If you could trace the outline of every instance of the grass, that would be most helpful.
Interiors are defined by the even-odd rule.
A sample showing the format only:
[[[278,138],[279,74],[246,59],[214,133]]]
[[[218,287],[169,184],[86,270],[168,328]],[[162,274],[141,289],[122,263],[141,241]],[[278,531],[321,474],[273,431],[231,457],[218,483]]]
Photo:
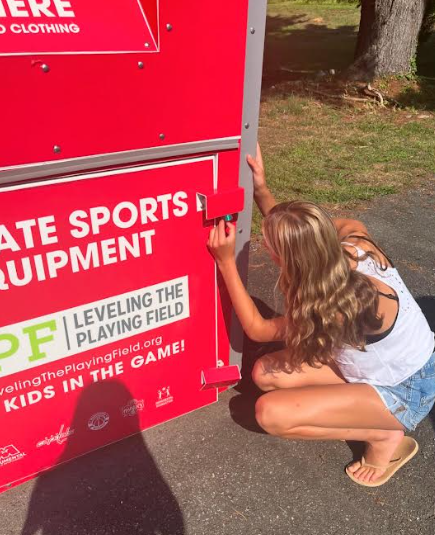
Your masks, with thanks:
[[[269,3],[267,23],[267,36],[265,52],[265,79],[271,78],[275,81],[281,76],[285,78],[285,72],[294,71],[309,71],[334,68],[339,69],[345,68],[351,62],[356,39],[359,20],[359,11],[355,5],[348,4],[320,5],[309,4],[303,5],[292,2]]]
[[[324,76],[330,69],[344,69],[351,61],[356,40],[359,13],[354,4],[306,4],[276,0],[269,5],[264,74],[264,84],[259,136],[264,155],[269,184],[279,200],[301,198],[318,202],[330,208],[349,208],[358,203],[416,186],[435,174],[435,117],[433,113],[422,111],[434,95],[429,86],[423,93],[418,80],[394,80],[405,108],[381,108],[374,103],[348,103],[335,98],[324,98],[318,95],[334,93],[334,80]],[[429,73],[433,65],[435,41],[425,43],[425,72]],[[257,212],[254,218],[254,230],[258,231],[260,218]],[[385,81],[382,90],[386,92],[395,84]]]

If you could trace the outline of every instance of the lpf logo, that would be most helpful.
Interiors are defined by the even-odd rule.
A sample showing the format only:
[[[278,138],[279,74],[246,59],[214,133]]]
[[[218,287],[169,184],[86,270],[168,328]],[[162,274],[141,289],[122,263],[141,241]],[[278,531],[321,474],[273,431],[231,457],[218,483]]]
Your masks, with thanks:
[[[0,447],[0,467],[4,466],[13,462],[21,460],[26,454],[21,452],[13,445],[7,445],[9,446]]]
[[[124,406],[121,410],[123,417],[129,417],[137,415],[139,411],[143,411],[144,407],[144,400],[140,400],[132,399],[128,404]]]
[[[169,385],[158,390],[157,395],[158,399],[156,403],[156,407],[160,407],[170,403],[173,401],[173,397],[171,394]]]
[[[107,425],[109,421],[109,414],[105,412],[98,412],[90,417],[88,424],[89,429],[93,431],[97,431],[102,429],[107,426]]]

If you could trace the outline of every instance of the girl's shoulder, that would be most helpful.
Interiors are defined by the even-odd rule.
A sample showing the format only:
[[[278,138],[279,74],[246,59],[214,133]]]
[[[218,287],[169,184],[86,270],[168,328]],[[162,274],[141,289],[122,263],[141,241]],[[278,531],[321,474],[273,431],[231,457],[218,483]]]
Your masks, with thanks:
[[[384,272],[389,269],[394,268],[393,262],[380,246],[374,241],[370,235],[366,234],[367,235],[352,235],[345,237],[342,242],[342,246],[348,253],[351,263],[353,269],[357,269],[358,263],[368,261],[376,271],[380,270]]]
[[[356,269],[360,261],[370,258],[383,270],[394,267],[393,263],[387,255],[371,236],[366,226],[361,221],[349,219],[335,219],[334,223],[336,227],[338,236],[343,248],[346,250],[352,269]]]
[[[334,218],[333,221],[335,227],[340,241],[344,241],[346,237],[353,235],[369,236],[369,232],[367,228],[364,223],[358,220],[341,218]]]

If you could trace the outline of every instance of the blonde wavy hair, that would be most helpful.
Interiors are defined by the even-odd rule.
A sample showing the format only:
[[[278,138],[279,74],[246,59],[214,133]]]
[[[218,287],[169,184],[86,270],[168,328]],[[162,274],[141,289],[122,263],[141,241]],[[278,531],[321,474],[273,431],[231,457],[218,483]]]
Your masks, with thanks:
[[[333,221],[323,209],[311,202],[294,201],[276,205],[264,219],[263,233],[266,246],[279,263],[280,273],[277,285],[284,295],[287,324],[285,339],[288,350],[288,361],[277,363],[279,368],[289,373],[299,370],[304,362],[313,367],[333,364],[335,354],[347,345],[363,350],[365,346],[365,333],[381,329],[383,319],[378,314],[379,297],[376,288],[368,277],[350,268],[348,257],[353,256],[342,247]]]

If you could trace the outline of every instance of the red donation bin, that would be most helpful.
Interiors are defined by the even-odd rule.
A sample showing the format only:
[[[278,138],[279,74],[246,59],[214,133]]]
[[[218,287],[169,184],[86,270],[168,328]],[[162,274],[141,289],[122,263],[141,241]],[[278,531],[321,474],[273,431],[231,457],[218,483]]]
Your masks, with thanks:
[[[246,274],[251,211],[251,178],[244,156],[255,151],[257,130],[266,8],[265,0],[222,0],[218,2],[163,0],[0,0],[0,99],[2,103],[0,157],[0,492],[62,462],[216,401],[220,389],[239,379],[242,335],[206,244],[210,229],[220,218],[231,214],[237,223],[237,253],[240,270]],[[109,385],[119,383],[129,395],[121,399]],[[94,386],[103,383],[108,387],[93,391]]]

